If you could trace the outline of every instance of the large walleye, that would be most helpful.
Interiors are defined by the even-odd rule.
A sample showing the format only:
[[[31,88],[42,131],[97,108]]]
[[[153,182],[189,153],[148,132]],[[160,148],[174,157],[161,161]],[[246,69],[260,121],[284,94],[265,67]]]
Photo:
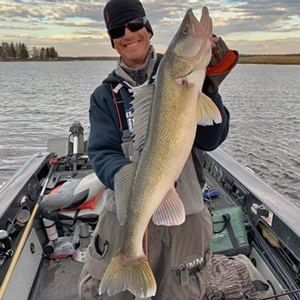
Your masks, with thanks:
[[[115,183],[117,210],[118,219],[125,227],[124,243],[115,255],[107,268],[100,284],[99,294],[106,292],[110,296],[123,291],[128,290],[138,298],[146,298],[156,295],[156,281],[142,247],[143,236],[151,217],[155,224],[171,226],[182,224],[185,220],[185,214],[184,207],[174,187],[174,183],[179,176],[190,153],[195,137],[197,124],[210,125],[221,122],[221,116],[217,107],[212,100],[202,93],[202,87],[206,74],[206,70],[211,58],[212,22],[209,16],[208,9],[204,6],[200,23],[196,18],[191,9],[187,11],[182,23],[170,44],[160,64],[155,85],[148,85],[138,93],[133,101],[135,137],[134,146],[136,152],[142,151],[139,159],[121,169],[115,176]]]

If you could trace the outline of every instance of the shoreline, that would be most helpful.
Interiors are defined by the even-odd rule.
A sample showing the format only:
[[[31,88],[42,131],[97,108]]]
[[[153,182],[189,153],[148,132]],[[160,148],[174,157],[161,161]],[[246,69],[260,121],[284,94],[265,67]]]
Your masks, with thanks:
[[[300,54],[292,54],[288,55],[240,55],[238,63],[241,64],[261,64],[290,65],[300,65]]]
[[[284,65],[300,65],[300,54],[275,55],[247,55],[241,54],[239,58],[238,64],[263,64]],[[107,56],[91,57],[85,56],[83,57],[60,57],[56,59],[42,60],[36,60],[32,59],[24,60],[0,60],[0,62],[55,62],[78,61],[115,61],[119,58],[115,56]]]
[[[118,60],[119,57],[60,57],[56,59],[38,60],[31,59],[23,60],[15,60],[11,59],[7,60],[1,60],[0,58],[0,62],[53,62],[72,61],[114,61]]]

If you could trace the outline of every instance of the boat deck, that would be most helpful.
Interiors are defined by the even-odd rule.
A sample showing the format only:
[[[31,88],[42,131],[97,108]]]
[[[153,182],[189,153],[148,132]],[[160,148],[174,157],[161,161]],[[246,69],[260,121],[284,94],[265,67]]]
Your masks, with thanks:
[[[54,260],[54,259],[43,258],[32,290],[28,300],[79,300],[77,287],[80,274],[84,264],[82,263],[76,262],[70,257],[68,258]],[[212,203],[215,208],[228,207],[229,203],[225,199],[226,195],[221,193],[219,196],[213,198]],[[210,178],[206,178],[210,187],[216,186],[216,183]]]
[[[77,287],[80,274],[83,267],[83,263],[75,262],[71,257],[57,260],[49,259],[43,259],[30,295],[28,300],[79,300]]]
[[[84,263],[75,262],[71,257],[63,259],[55,260],[43,258],[28,300],[79,300],[78,291],[78,282]],[[248,197],[247,206],[254,204],[252,203],[261,204],[260,200],[248,191],[243,194],[245,188],[235,179],[232,183],[231,195],[222,185],[216,176],[212,176],[208,170],[212,168],[205,168],[206,181],[209,187],[220,192],[218,196],[212,198],[205,201],[207,205],[213,209],[217,209],[237,205],[241,205],[244,198]],[[287,290],[295,290],[299,285],[294,284],[295,272],[288,266],[288,261],[283,259],[283,257],[276,252],[276,249],[272,249],[268,246],[273,258],[285,267],[285,272],[288,272],[291,279],[290,283],[292,283],[291,287],[287,286],[277,274],[274,278],[275,270],[265,258],[261,258],[259,252],[255,257],[258,264],[257,269],[275,286],[275,291],[279,294]],[[293,258],[296,266],[298,266],[298,259],[289,252],[284,252],[288,259]],[[277,228],[275,222],[282,223],[274,213],[273,228]],[[282,300],[297,299],[292,296],[282,296]],[[223,170],[225,176],[232,180],[231,175]],[[283,235],[291,236],[292,230]],[[295,243],[299,243],[298,235]],[[277,229],[276,234],[282,234]],[[290,241],[289,246],[293,245]],[[293,250],[298,249],[295,246]]]
[[[75,262],[70,256],[69,258],[59,259],[54,260],[54,259],[43,258],[30,295],[28,300],[79,300],[77,287],[80,274],[84,264],[83,263]],[[227,207],[232,203],[225,193],[222,193],[218,196],[213,198],[210,202],[206,200],[208,206],[213,205],[214,208],[220,208]],[[221,190],[216,182],[209,174],[206,175],[209,187],[217,188],[220,192]]]

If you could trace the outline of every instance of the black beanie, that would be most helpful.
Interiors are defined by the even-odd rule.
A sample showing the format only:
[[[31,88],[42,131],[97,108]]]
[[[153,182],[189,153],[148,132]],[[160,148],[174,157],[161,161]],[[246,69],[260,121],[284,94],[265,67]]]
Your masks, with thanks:
[[[141,2],[138,0],[109,0],[106,4],[104,8],[104,18],[106,25],[107,30],[119,25],[123,25],[131,20],[136,18],[145,17],[146,14]],[[153,35],[153,31],[151,25],[147,19],[145,26],[148,31]],[[113,40],[111,37],[111,43],[114,48]]]

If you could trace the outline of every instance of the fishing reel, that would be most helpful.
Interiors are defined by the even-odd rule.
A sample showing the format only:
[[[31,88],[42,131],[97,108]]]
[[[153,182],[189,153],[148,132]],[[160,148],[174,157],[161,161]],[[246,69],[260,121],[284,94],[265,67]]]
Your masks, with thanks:
[[[2,265],[6,259],[7,258],[12,256],[14,251],[13,252],[12,245],[12,241],[8,234],[6,230],[0,230],[0,265]]]
[[[74,154],[83,154],[84,152],[84,129],[79,121],[75,121],[71,126],[69,130],[71,133],[69,137],[69,147],[73,144],[73,148],[68,151]]]
[[[75,177],[77,173],[78,161],[78,156],[82,155],[84,152],[84,133],[83,135],[84,129],[79,121],[75,121],[70,128],[70,132],[71,132],[69,139],[69,153],[72,153],[72,159],[71,159],[73,166],[73,177]],[[73,143],[73,149],[70,149],[70,147]]]

